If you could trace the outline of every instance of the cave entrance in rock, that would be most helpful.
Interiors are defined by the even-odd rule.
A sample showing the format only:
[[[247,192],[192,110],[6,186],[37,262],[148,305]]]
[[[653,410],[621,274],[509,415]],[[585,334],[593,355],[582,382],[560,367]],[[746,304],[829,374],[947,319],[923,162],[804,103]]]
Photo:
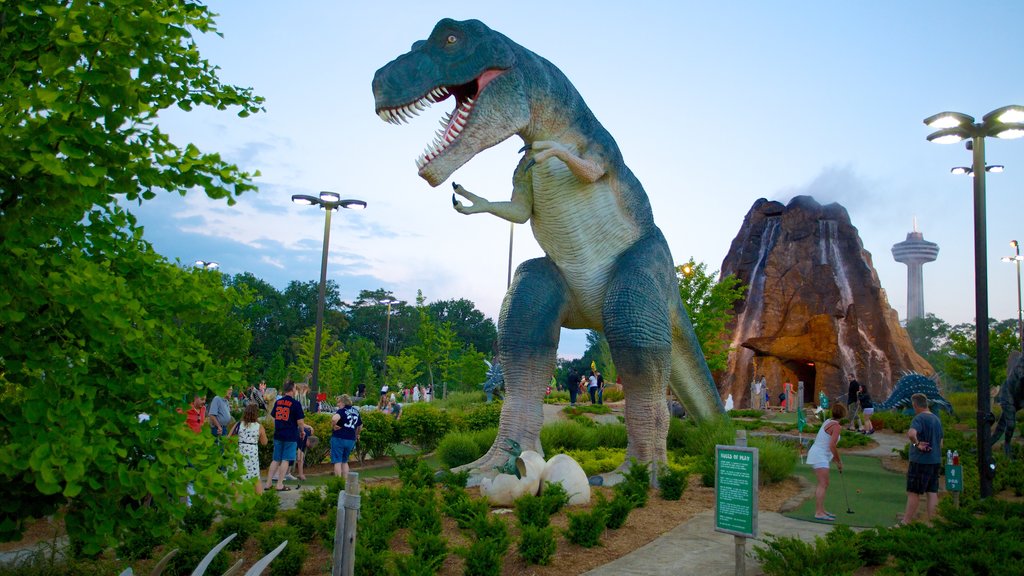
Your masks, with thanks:
[[[804,385],[803,404],[808,405],[817,404],[816,393],[816,369],[813,361],[806,360],[801,360],[797,361],[786,361],[786,367],[794,373],[797,382],[802,381]]]

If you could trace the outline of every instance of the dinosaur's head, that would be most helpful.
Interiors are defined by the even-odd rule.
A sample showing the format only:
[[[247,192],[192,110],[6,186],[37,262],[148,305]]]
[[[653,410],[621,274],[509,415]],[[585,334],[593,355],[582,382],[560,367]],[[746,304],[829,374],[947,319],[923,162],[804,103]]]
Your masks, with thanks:
[[[529,120],[529,109],[521,92],[521,87],[513,70],[516,60],[515,43],[476,20],[460,21],[445,19],[437,23],[429,37],[414,44],[411,50],[377,71],[372,84],[377,114],[384,120],[396,124],[408,120],[431,104],[453,98],[454,110],[444,118],[434,140],[417,160],[418,173],[433,186],[441,184],[457,169],[481,151],[497,144],[519,131]]]

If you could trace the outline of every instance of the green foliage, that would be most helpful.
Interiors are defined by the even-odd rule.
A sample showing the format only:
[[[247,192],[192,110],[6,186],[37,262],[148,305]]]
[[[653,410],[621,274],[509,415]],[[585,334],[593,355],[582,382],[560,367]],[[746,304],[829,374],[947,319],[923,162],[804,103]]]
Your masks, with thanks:
[[[388,573],[387,566],[388,553],[386,549],[379,549],[367,547],[363,541],[362,527],[360,528],[359,537],[356,542],[356,550],[354,566],[354,574],[358,576],[376,576]]]
[[[393,388],[402,386],[404,384],[412,384],[417,382],[422,374],[419,369],[420,359],[410,353],[403,351],[399,356],[390,355],[387,359],[387,376],[388,382]]]
[[[452,411],[466,411],[471,409],[477,405],[486,403],[486,394],[481,390],[473,390],[471,391],[457,391],[449,392],[448,396],[435,402],[438,407]]]
[[[900,434],[906,432],[909,427],[912,417],[898,412],[890,411],[884,411],[880,412],[875,412],[872,417],[872,422],[881,428],[887,429]]]
[[[265,491],[256,501],[253,511],[255,518],[260,522],[266,522],[274,519],[276,516],[280,507],[280,497],[276,490],[272,489]]]
[[[467,430],[473,431],[477,431],[489,429],[496,429],[499,425],[502,406],[504,402],[498,401],[492,401],[494,402],[478,404],[463,410],[463,420]]]
[[[541,497],[549,516],[558,513],[568,504],[570,497],[564,486],[560,483],[545,482],[542,490]]]
[[[192,505],[188,507],[182,520],[181,526],[183,530],[189,533],[203,532],[210,528],[217,513],[216,507],[205,498],[195,496],[191,498]]]
[[[599,511],[605,519],[605,527],[616,530],[622,527],[627,519],[630,512],[636,507],[633,498],[629,493],[621,491],[616,491],[615,495],[611,500],[607,500],[603,493],[599,492],[596,493],[596,502],[594,508],[595,512]]]
[[[680,294],[709,367],[712,371],[725,369],[729,350],[726,326],[733,314],[734,304],[743,297],[747,287],[736,276],[731,274],[720,281],[716,279],[717,271],[708,274],[706,263],[696,263],[692,257],[687,263],[676,268]]]
[[[591,511],[567,512],[568,526],[564,534],[567,540],[582,547],[590,548],[600,544],[600,538],[604,531],[606,524],[606,517],[603,510],[595,506]]]
[[[795,445],[786,443],[770,436],[748,437],[748,445],[758,449],[758,468],[759,480],[762,485],[781,482],[793,475],[798,459],[798,453]]]
[[[445,436],[438,445],[436,452],[442,464],[448,468],[454,468],[474,461],[486,453],[486,448],[482,449],[473,438],[471,434],[463,432],[452,432]]]
[[[526,494],[515,500],[514,505],[516,516],[521,526],[547,527],[550,522],[550,515],[546,503],[541,497],[531,494]]]
[[[297,509],[288,510],[283,513],[287,526],[293,528],[298,537],[298,541],[305,543],[312,542],[317,536],[321,527],[321,519],[319,513],[315,514],[309,514]]]
[[[556,552],[557,544],[554,534],[554,528],[549,526],[523,525],[520,531],[520,539],[518,549],[520,555],[528,564],[548,565]]]
[[[304,488],[301,492],[295,509],[305,515],[313,517],[318,517],[322,515],[334,505],[336,497],[330,499],[325,496],[325,488]],[[332,480],[337,477],[331,477]]]
[[[794,574],[800,574],[818,576],[830,576],[836,574],[851,574],[864,565],[857,553],[856,535],[847,525],[839,524],[824,538],[816,537],[813,543],[807,543],[797,537],[782,537],[767,535],[764,546],[754,544],[754,555],[761,564],[761,568],[767,576],[788,576]]]
[[[585,424],[571,420],[562,420],[545,424],[541,430],[541,444],[546,454],[555,454],[572,450],[590,450],[602,447],[609,448],[626,448],[625,426],[621,424],[608,424],[598,425],[589,422]]]
[[[404,404],[401,419],[395,424],[400,438],[411,442],[427,452],[434,450],[440,441],[452,427],[451,419],[447,412],[439,409],[430,403]]]
[[[216,525],[215,534],[217,541],[221,541],[233,533],[237,535],[225,548],[229,550],[242,550],[249,538],[260,532],[260,524],[252,514],[235,514],[225,516],[223,520]]]
[[[976,392],[951,392],[944,395],[953,408],[954,414],[961,415],[966,415],[976,413],[977,409],[977,396]]]
[[[472,499],[464,488],[449,488],[443,492],[442,498],[443,502],[442,507],[444,514],[455,520],[460,529],[468,529],[476,519],[489,513],[490,509],[487,501],[481,498]]]
[[[178,549],[178,553],[171,558],[163,573],[168,576],[187,576],[191,574],[196,566],[200,563],[210,550],[216,546],[219,541],[211,537],[198,533],[191,534],[183,532],[179,532],[169,540],[167,549]],[[229,556],[223,549],[213,559],[207,569],[207,573],[214,574],[222,574],[229,568]]]
[[[432,487],[434,484],[434,472],[427,463],[416,455],[410,456],[396,456],[395,461],[398,468],[398,474],[403,486],[417,488]]]
[[[269,553],[278,547],[283,541],[288,541],[288,545],[283,550],[270,564],[270,575],[275,576],[292,576],[301,573],[303,565],[308,554],[308,550],[299,531],[291,525],[274,525],[264,528],[257,537],[263,555]]]
[[[689,471],[685,469],[673,467],[671,465],[664,468],[658,479],[661,498],[665,500],[680,500],[684,492],[688,485]]]
[[[367,456],[376,459],[389,455],[392,451],[392,445],[395,441],[394,419],[391,415],[376,411],[370,411],[361,413],[363,423],[359,441],[355,449],[359,460],[363,460]]]
[[[648,465],[639,462],[634,459],[631,459],[629,468],[623,474],[623,482],[615,485],[613,489],[617,497],[623,497],[629,500],[633,507],[641,508],[645,507],[649,498],[650,480],[650,469]]]
[[[440,569],[448,555],[449,551],[447,542],[439,531],[432,532],[424,530],[419,530],[409,533],[409,543],[413,552],[411,557],[420,568],[422,574],[436,574]],[[413,573],[408,566],[403,567],[399,566],[398,573],[403,574]]]
[[[197,491],[229,502],[238,490],[237,474],[219,474],[220,456],[207,438],[188,434],[175,408],[184,407],[183,396],[216,393],[210,385],[242,384],[240,362],[249,347],[249,334],[229,312],[244,301],[237,291],[222,287],[219,272],[184,270],[152,251],[135,220],[118,202],[140,202],[168,192],[182,194],[200,188],[211,198],[228,200],[254,188],[250,174],[193,145],[177,146],[154,121],[166,108],[236,108],[242,116],[261,110],[261,101],[250,90],[220,83],[216,67],[200,56],[192,36],[217,32],[208,7],[160,0],[127,0],[115,3],[3,3],[0,9],[0,91],[4,96],[0,134],[0,270],[4,287],[0,300],[0,411],[6,418],[0,432],[0,481],[5,487],[6,511],[0,538],[7,541],[20,535],[23,519],[65,509],[68,534],[90,556],[139,530],[155,530],[157,537],[169,537],[172,523],[150,526],[140,504],[152,495],[152,505],[178,521],[185,513],[180,501],[190,480]]]
[[[456,548],[456,553],[465,559],[464,576],[499,576],[504,558],[509,546],[508,538],[504,540],[486,539],[478,539],[467,547]]]
[[[624,392],[621,388],[614,386],[609,386],[606,379],[606,386],[603,392],[603,402],[605,403],[618,402],[624,400]]]
[[[764,412],[760,410],[750,409],[735,409],[727,412],[728,416],[732,418],[749,418],[760,419],[764,416]]]
[[[598,448],[590,450],[569,450],[564,453],[571,457],[583,468],[584,472],[588,477],[613,471],[617,468],[624,462],[626,452],[625,448]]]
[[[331,420],[332,414],[326,413],[308,413],[304,420],[307,425],[313,427],[313,434],[317,437],[319,441],[315,447],[308,444],[305,454],[305,466],[309,467],[315,465],[322,463],[329,458],[330,452],[330,440],[333,430]]]
[[[607,414],[611,412],[611,408],[609,406],[602,404],[580,404],[575,406],[567,406],[562,409],[563,413],[570,417],[585,414]]]
[[[154,535],[160,530],[139,530],[126,535],[117,548],[118,557],[130,560],[150,558],[153,549],[165,542]],[[146,507],[147,520],[150,525],[157,526],[169,523],[169,515],[164,511],[151,507]]]

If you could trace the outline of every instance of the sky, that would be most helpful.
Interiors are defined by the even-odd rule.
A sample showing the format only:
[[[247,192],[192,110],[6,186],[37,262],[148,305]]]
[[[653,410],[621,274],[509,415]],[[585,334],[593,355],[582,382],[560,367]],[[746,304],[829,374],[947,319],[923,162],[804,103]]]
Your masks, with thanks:
[[[1024,103],[1023,36],[1024,3],[1015,0],[810,2],[789,0],[696,2],[536,1],[481,3],[458,2],[222,1],[209,2],[221,34],[198,37],[201,54],[219,68],[222,81],[251,88],[266,99],[266,112],[243,119],[228,110],[165,111],[158,125],[180,145],[191,142],[249,171],[259,170],[259,192],[243,194],[232,208],[199,192],[163,195],[132,209],[158,252],[181,262],[217,261],[226,274],[250,272],[278,287],[319,278],[325,216],[320,210],[291,203],[290,196],[327,190],[367,202],[367,210],[333,213],[327,276],[339,284],[343,300],[353,301],[361,290],[385,289],[413,304],[420,289],[428,301],[467,298],[496,322],[506,286],[511,225],[488,214],[460,215],[451,208],[451,180],[490,200],[508,200],[521,141],[517,136],[478,155],[436,189],[417,176],[415,164],[451,102],[436,104],[410,123],[395,127],[376,117],[371,86],[374,72],[426,37],[440,18],[478,19],[561,68],[617,142],[626,162],[643,185],[677,264],[692,258],[718,271],[750,207],[760,197],[784,202],[805,193],[822,203],[838,202],[847,209],[892,306],[905,319],[907,267],[894,261],[890,249],[917,225],[925,239],[940,245],[938,260],[924,266],[925,310],[952,324],[974,321],[974,209],[971,177],[950,174],[951,167],[971,164],[965,146],[929,144],[923,118],[948,109],[980,117],[1001,106]],[[1017,315],[1017,270],[999,257],[1012,255],[1009,240],[1024,237],[1020,216],[1024,179],[1024,140],[986,139],[987,163],[1005,165],[1007,171],[987,177],[987,251],[990,316],[999,320]],[[512,266],[542,254],[527,224],[512,230]],[[585,332],[563,330],[559,356],[578,357],[585,349]]]

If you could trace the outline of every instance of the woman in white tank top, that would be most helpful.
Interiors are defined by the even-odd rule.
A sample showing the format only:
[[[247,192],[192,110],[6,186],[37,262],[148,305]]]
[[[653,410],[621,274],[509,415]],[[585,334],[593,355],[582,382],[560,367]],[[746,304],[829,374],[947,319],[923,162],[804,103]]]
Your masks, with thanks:
[[[846,408],[841,404],[835,403],[831,410],[831,417],[822,424],[808,452],[806,461],[814,470],[817,480],[817,485],[815,491],[815,518],[824,521],[834,521],[836,516],[824,510],[824,499],[829,483],[829,476],[830,462],[834,459],[837,465],[837,469],[842,473],[842,464],[837,447],[842,427],[840,420],[846,416]]]

